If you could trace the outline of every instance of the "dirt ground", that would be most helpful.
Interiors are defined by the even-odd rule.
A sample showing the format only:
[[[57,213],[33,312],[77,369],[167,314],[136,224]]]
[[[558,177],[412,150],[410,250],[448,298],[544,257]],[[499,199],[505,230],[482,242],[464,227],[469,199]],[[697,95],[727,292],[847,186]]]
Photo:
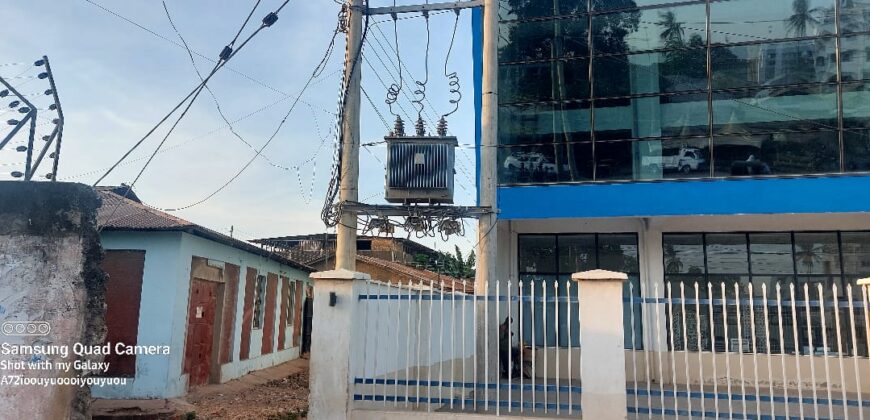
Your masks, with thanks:
[[[192,392],[185,399],[196,408],[196,419],[259,420],[300,420],[306,418],[308,407],[308,366],[306,360],[304,366],[297,366],[303,369],[293,369],[287,374],[287,369],[270,372],[272,377],[283,374],[278,378],[259,377],[268,380],[258,383],[237,384],[229,383],[224,388],[205,392]]]
[[[221,384],[214,384],[195,388],[186,396],[174,399],[146,400],[95,400],[91,406],[94,420],[135,419],[188,420],[305,420],[308,408],[308,359],[296,359],[277,366],[254,372],[237,379]]]

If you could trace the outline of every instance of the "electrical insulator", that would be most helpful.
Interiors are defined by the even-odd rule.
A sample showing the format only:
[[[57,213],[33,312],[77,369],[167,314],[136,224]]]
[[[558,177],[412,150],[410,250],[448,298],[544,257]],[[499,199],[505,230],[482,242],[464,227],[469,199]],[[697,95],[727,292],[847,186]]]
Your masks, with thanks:
[[[423,120],[422,117],[418,117],[418,119],[416,123],[415,124],[416,133],[418,137],[422,137],[426,136],[425,129],[425,125]]]
[[[19,104],[20,106],[20,101],[15,100],[17,101],[13,101],[9,104],[9,108],[16,108]]]
[[[0,92],[0,98],[5,97],[9,95],[9,90],[5,89],[1,91]]]
[[[18,171],[14,171],[10,173],[11,176],[15,178],[19,178],[23,177],[24,174],[22,172]]]
[[[438,121],[437,130],[437,134],[441,137],[446,137],[447,135],[448,124],[446,119],[442,116],[440,120]]]
[[[28,150],[28,147],[23,145],[21,146],[16,147],[16,151],[20,152],[24,152]]]
[[[405,135],[405,126],[404,122],[400,116],[397,116],[396,119],[394,126],[394,136],[397,137],[404,137]]]

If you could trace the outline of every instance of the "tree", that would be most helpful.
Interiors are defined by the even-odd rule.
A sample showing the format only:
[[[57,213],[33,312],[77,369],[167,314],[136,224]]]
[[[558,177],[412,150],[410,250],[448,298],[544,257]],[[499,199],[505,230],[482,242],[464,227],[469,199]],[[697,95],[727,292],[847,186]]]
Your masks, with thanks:
[[[802,37],[806,36],[808,27],[817,26],[820,22],[816,15],[821,10],[818,8],[809,8],[809,0],[794,0],[792,6],[793,14],[786,21],[786,25],[788,33],[792,33],[798,37]]]
[[[661,19],[657,24],[664,28],[659,37],[664,41],[666,48],[684,48],[684,42],[683,38],[685,34],[685,29],[682,22],[678,21],[673,10],[667,10],[669,11],[658,13]]]
[[[473,250],[468,257],[464,257],[458,246],[455,246],[455,254],[439,251],[435,255],[419,254],[415,255],[415,265],[419,268],[462,279],[473,279],[475,275],[476,256]]]

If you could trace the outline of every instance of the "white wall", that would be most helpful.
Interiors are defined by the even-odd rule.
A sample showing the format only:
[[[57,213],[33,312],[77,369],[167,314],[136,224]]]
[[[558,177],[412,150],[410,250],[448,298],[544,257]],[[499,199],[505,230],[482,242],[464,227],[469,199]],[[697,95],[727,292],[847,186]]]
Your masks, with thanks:
[[[461,380],[462,361],[466,360],[465,369],[470,377],[473,367],[470,358],[474,353],[473,302],[460,300],[463,294],[456,292],[457,300],[438,300],[441,291],[411,289],[412,296],[434,294],[435,300],[408,299],[408,288],[373,282],[367,286],[362,286],[362,294],[401,296],[400,300],[385,299],[360,301],[360,314],[356,321],[365,334],[361,335],[362,343],[353,343],[351,348],[356,350],[352,371],[354,377],[395,379],[397,374],[399,379],[444,380],[451,380],[450,370],[455,369],[455,380]]]

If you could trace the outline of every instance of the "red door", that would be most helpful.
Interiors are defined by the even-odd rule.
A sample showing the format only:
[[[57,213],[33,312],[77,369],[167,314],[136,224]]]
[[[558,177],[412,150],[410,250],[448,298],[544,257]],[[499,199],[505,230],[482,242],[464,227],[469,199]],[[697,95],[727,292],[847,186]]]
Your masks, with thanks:
[[[208,383],[211,363],[218,290],[218,283],[194,279],[191,284],[190,302],[189,306],[184,366],[184,371],[189,374],[188,386],[192,387]]]

